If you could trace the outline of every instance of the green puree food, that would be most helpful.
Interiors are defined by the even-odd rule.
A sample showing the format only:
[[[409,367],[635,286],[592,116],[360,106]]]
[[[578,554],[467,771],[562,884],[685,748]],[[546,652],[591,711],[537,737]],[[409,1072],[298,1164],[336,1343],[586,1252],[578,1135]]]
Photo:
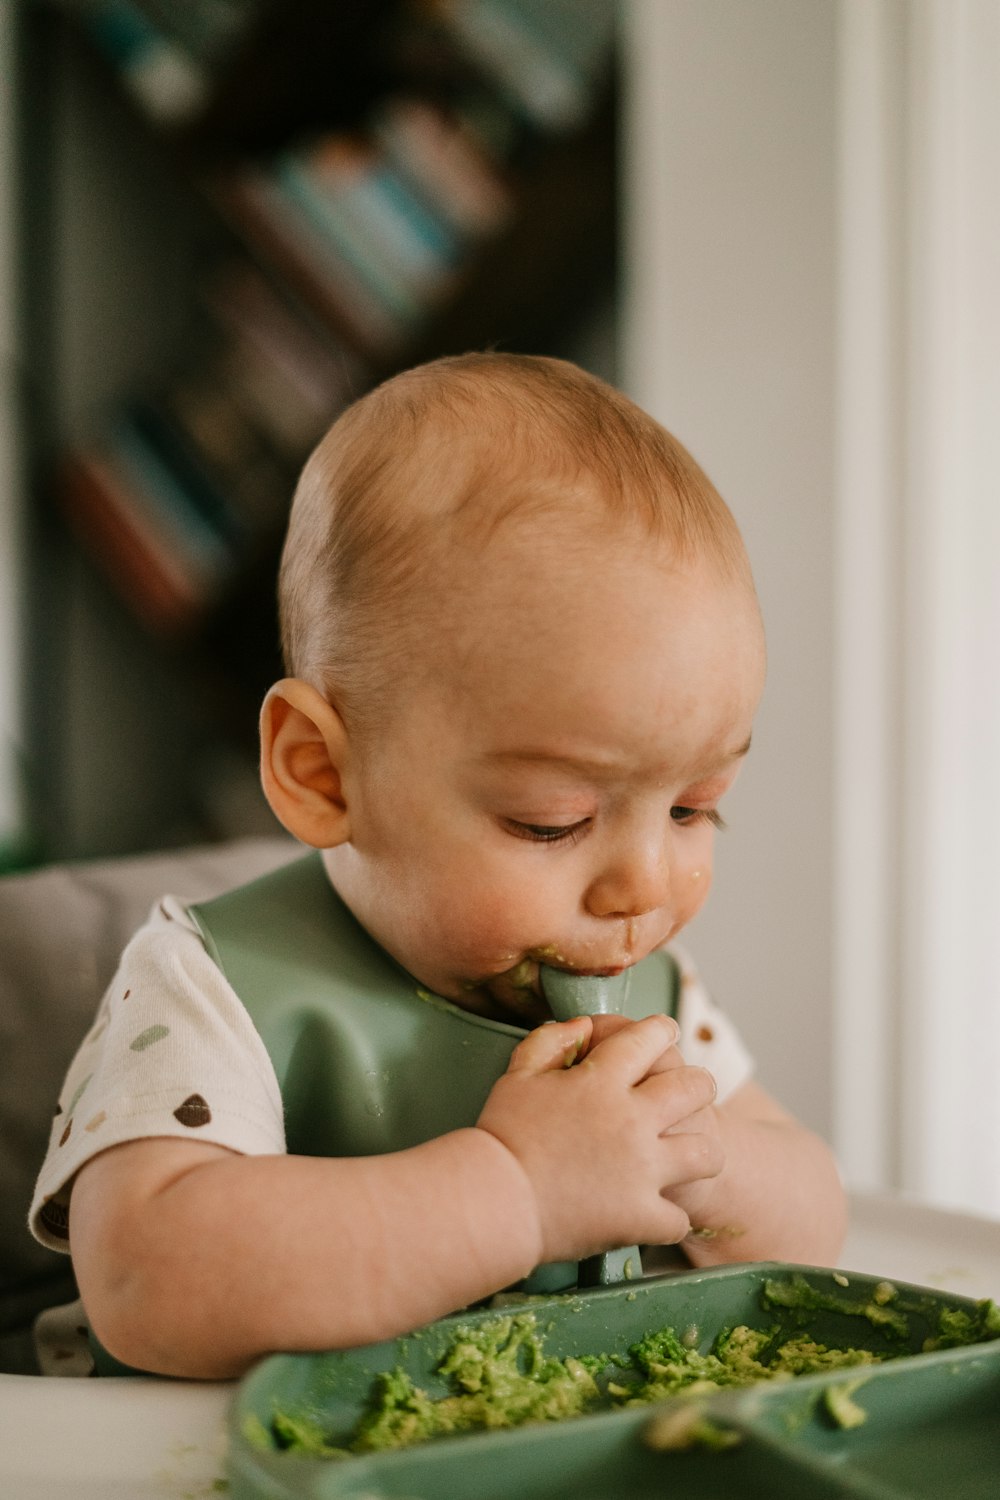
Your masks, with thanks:
[[[782,1338],[777,1329],[759,1330],[743,1325],[720,1332],[708,1353],[697,1352],[697,1329],[679,1335],[672,1327],[652,1332],[630,1347],[628,1355],[585,1354],[561,1357],[546,1354],[534,1312],[524,1309],[458,1332],[436,1369],[451,1388],[445,1396],[431,1397],[401,1368],[378,1375],[368,1408],[347,1443],[335,1444],[314,1419],[278,1410],[272,1419],[272,1431],[260,1438],[305,1455],[332,1458],[407,1446],[440,1436],[474,1430],[512,1428],[524,1423],[560,1420],[600,1408],[640,1406],[682,1393],[693,1395],[770,1380],[787,1380],[799,1375],[872,1365],[890,1356],[862,1348],[835,1348],[817,1342],[807,1334]],[[768,1281],[763,1299],[767,1305],[807,1312],[826,1310],[858,1315],[893,1336],[906,1337],[909,1323],[892,1284],[883,1282],[863,1301],[822,1294],[798,1276],[786,1282]],[[991,1302],[979,1304],[974,1315],[955,1309],[940,1308],[938,1335],[926,1341],[925,1348],[957,1346],[1000,1336],[1000,1310]],[[828,1415],[841,1426],[856,1426],[865,1418],[853,1397],[860,1380],[831,1387],[826,1404]]]

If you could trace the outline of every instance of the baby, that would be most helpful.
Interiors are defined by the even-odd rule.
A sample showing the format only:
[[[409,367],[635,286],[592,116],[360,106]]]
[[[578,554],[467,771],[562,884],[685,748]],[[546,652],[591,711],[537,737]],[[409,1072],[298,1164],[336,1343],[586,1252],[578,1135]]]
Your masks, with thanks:
[[[771,1258],[833,1264],[843,1242],[844,1197],[830,1152],[765,1093],[734,1030],[672,943],[708,895],[719,809],[747,753],[765,669],[761,621],[745,552],[731,513],[683,447],[624,396],[566,362],[479,353],[430,363],[391,379],[342,414],[305,466],[293,506],[279,584],[287,676],[270,690],[261,713],[263,789],[277,817],[311,852],[265,880],[196,909],[166,897],[130,945],[65,1085],[31,1215],[36,1235],[71,1254],[88,1316],[102,1344],[128,1365],[179,1376],[232,1377],[265,1352],[358,1345],[396,1335],[516,1284],[567,1285],[580,1259],[621,1245],[679,1245],[692,1265]],[[594,978],[631,973],[626,1014],[551,1021],[541,970]]]

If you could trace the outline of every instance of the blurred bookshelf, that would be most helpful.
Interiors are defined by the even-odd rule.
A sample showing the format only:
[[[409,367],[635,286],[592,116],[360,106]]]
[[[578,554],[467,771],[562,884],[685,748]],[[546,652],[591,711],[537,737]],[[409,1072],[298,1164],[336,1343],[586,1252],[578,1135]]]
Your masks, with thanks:
[[[576,331],[614,290],[616,238],[615,0],[259,0],[35,0],[26,43],[22,94],[48,75],[25,146],[35,194],[24,239],[34,306],[53,309],[35,341],[50,359],[34,376],[47,393],[36,432],[33,495],[46,524],[36,525],[35,608],[47,684],[32,713],[47,857],[118,852],[150,843],[255,830],[254,793],[237,787],[254,779],[256,709],[279,667],[274,601],[277,556],[296,476],[313,443],[345,405],[390,373],[435,355],[485,347],[572,354]],[[109,710],[119,727],[87,771]],[[139,761],[122,786],[93,793],[91,788]],[[56,608],[38,573],[72,596]],[[157,768],[143,788],[142,756]]]

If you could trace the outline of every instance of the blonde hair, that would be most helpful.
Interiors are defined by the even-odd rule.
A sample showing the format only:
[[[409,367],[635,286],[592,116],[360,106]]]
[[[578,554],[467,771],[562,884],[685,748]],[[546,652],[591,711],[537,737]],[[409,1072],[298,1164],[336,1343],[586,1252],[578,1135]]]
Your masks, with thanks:
[[[753,586],[742,540],[731,513],[705,474],[677,440],[622,393],[567,361],[533,356],[478,353],[436,360],[393,377],[355,402],[335,422],[306,463],[296,490],[280,569],[279,604],[286,670],[322,690],[349,720],[379,712],[416,661],[413,651],[426,637],[427,612],[419,607],[454,564],[455,541],[474,539],[485,546],[493,530],[512,515],[557,508],[564,514],[596,497],[619,530],[639,526],[683,556],[709,555],[726,574]]]

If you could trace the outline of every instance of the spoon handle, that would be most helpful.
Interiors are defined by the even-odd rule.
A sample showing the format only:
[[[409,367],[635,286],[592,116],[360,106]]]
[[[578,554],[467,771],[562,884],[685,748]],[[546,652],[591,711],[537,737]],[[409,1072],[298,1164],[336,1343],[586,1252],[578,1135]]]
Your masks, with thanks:
[[[629,1246],[608,1251],[602,1254],[587,1257],[579,1263],[578,1282],[579,1287],[611,1286],[626,1281],[642,1279],[643,1274],[640,1252],[637,1246]]]
[[[540,971],[541,985],[547,1002],[556,1020],[568,1020],[578,1015],[619,1014],[624,1010],[628,992],[631,970],[626,970],[616,976],[584,976],[542,965]],[[579,1265],[578,1284],[582,1287],[611,1285],[643,1275],[638,1247],[631,1246],[616,1249],[584,1259]]]

